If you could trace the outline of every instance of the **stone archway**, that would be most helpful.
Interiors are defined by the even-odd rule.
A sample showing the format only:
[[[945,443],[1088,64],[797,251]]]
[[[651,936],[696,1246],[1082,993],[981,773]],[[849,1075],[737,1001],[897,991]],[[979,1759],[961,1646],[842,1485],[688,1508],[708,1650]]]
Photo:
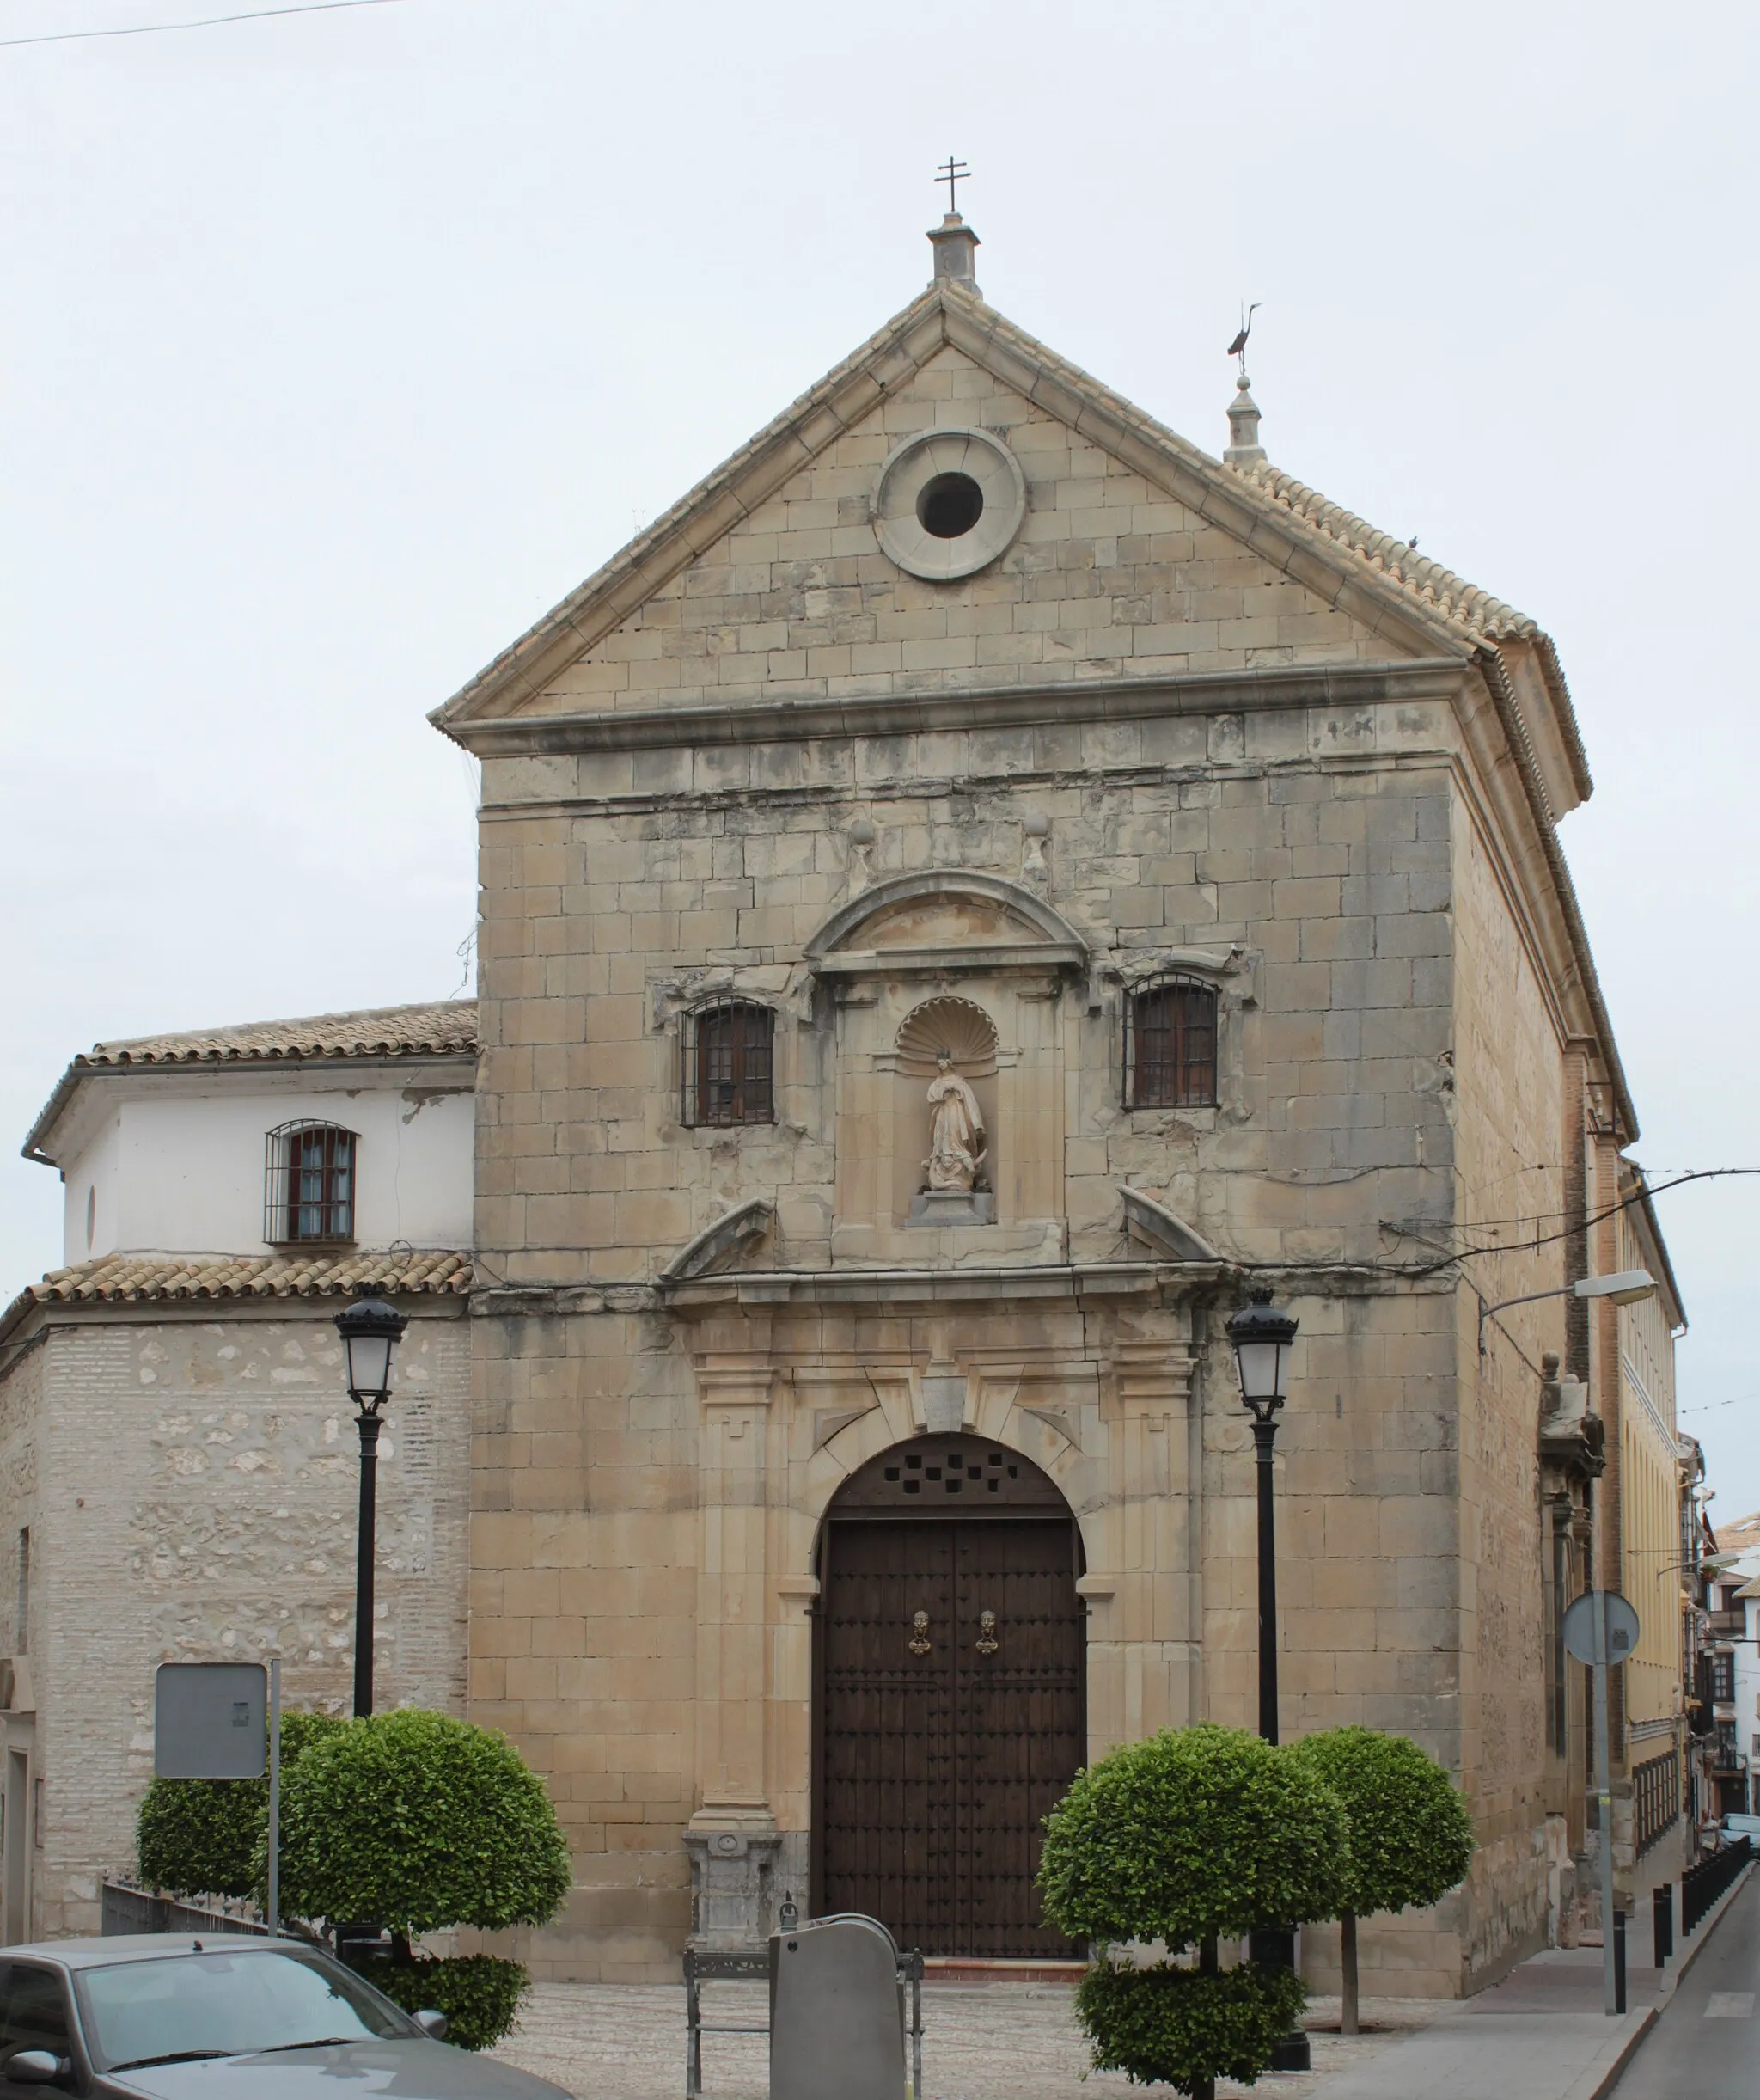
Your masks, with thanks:
[[[822,1913],[855,1910],[881,1918],[907,1949],[977,1958],[1066,1957],[1076,1950],[1042,1923],[1036,1883],[1042,1821],[1085,1759],[1085,1619],[1076,1587],[1082,1552],[1075,1517],[1051,1478],[1015,1450],[989,1439],[962,1434],[920,1436],[883,1452],[852,1475],[831,1504],[822,1534],[814,1693],[815,1908]]]

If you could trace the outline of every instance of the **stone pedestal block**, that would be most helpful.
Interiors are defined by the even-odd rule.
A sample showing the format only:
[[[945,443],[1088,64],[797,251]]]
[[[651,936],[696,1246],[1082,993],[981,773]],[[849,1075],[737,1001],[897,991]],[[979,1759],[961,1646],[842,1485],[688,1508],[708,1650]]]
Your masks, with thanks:
[[[772,1828],[767,1831],[731,1825],[688,1828],[682,1837],[691,1864],[691,1947],[700,1951],[726,1951],[763,1944],[776,1928],[776,1910],[783,1894],[778,1886],[777,1858],[782,1838]]]

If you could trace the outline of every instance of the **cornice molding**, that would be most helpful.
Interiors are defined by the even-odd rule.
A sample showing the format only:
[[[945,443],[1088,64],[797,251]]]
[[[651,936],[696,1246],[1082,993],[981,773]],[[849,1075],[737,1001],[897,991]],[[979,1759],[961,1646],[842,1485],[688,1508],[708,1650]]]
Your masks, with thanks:
[[[1460,655],[1272,667],[1176,675],[938,689],[831,698],[807,696],[586,714],[519,716],[448,724],[449,733],[484,759],[887,736],[943,731],[1326,707],[1353,707],[1452,698],[1470,672],[1471,653],[1464,647]]]

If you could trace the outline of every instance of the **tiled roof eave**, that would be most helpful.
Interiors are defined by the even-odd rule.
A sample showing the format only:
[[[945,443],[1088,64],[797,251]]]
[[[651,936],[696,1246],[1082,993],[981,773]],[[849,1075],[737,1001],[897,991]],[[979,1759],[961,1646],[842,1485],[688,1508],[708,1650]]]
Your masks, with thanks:
[[[476,1001],[461,1000],[264,1022],[100,1043],[71,1060],[23,1142],[21,1155],[37,1164],[59,1165],[42,1149],[82,1081],[103,1075],[142,1071],[206,1071],[260,1068],[297,1069],[307,1066],[474,1059],[479,1049]]]
[[[20,1294],[0,1316],[0,1340],[12,1334],[34,1313],[55,1308],[67,1309],[325,1299],[349,1296],[362,1284],[392,1296],[465,1299],[474,1285],[471,1256],[454,1248],[403,1252],[350,1252],[321,1255],[195,1258],[171,1256],[112,1255],[51,1273]]]

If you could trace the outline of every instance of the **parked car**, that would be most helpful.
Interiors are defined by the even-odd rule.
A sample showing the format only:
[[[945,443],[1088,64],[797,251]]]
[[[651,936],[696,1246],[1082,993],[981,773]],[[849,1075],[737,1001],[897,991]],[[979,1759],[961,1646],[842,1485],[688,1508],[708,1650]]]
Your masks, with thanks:
[[[23,2100],[25,2088],[53,2088],[83,2100],[322,2100],[345,2078],[355,2095],[394,2094],[396,2100],[566,2100],[559,2087],[505,2065],[447,2046],[440,2013],[407,2014],[321,1949],[299,1940],[238,1935],[150,1935],[58,1941],[0,1949],[0,2096]]]

